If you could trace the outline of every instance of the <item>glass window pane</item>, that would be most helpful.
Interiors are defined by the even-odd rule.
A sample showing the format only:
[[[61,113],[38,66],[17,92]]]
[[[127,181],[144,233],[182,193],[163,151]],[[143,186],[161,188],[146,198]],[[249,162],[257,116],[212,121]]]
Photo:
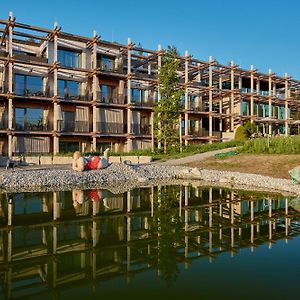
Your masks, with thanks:
[[[75,98],[77,99],[80,94],[80,86],[79,82],[71,81],[66,81],[67,89],[67,94],[68,98]]]
[[[65,82],[64,80],[59,80],[57,81],[58,87],[58,95],[62,98],[64,98]]]
[[[16,74],[15,77],[15,91],[16,95],[24,95],[25,87],[25,76],[23,75]]]
[[[31,76],[27,76],[27,84],[26,88],[28,96],[29,95],[40,96],[44,93],[42,93],[43,87],[43,81],[41,77]]]
[[[74,51],[61,49],[58,49],[58,60],[61,64],[62,66],[78,68],[79,67],[81,67],[81,62],[80,64],[81,57],[80,53]]]
[[[18,130],[24,130],[24,121],[25,109],[23,108],[16,108],[15,111],[15,129]]]

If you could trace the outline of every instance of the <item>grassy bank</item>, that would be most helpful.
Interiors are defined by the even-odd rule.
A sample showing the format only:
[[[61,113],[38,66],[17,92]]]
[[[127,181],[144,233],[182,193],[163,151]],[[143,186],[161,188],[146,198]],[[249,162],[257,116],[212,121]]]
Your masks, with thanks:
[[[245,142],[238,150],[239,153],[263,154],[300,154],[300,136],[291,136],[287,137],[280,137],[262,138],[250,140]]]
[[[231,141],[227,142],[218,142],[210,144],[208,143],[188,145],[183,147],[182,152],[179,151],[179,148],[176,147],[169,149],[167,153],[163,153],[162,151],[156,150],[153,153],[150,149],[140,150],[135,150],[128,152],[110,152],[110,156],[123,156],[127,155],[132,156],[151,156],[155,159],[168,159],[179,158],[205,152],[224,149],[227,148],[239,146],[243,145],[243,143],[238,141]],[[95,155],[103,155],[97,151],[92,153],[83,153],[86,155],[90,154]]]

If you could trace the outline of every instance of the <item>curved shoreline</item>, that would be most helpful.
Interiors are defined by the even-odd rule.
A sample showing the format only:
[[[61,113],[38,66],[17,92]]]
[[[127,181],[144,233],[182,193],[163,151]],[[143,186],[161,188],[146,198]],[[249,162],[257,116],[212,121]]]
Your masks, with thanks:
[[[0,187],[3,192],[47,191],[78,189],[100,188],[104,189],[108,189],[116,193],[143,186],[161,185],[168,184],[177,184],[181,182],[189,182],[193,184],[197,183],[205,185],[211,185],[230,188],[235,188],[249,190],[255,190],[292,195],[300,195],[300,185],[293,183],[292,180],[274,178],[266,176],[246,173],[222,171],[203,169],[191,168],[179,166],[153,165],[139,165],[113,164],[107,168],[101,170],[78,173],[69,169],[57,168],[45,168],[32,170],[28,169],[20,169],[0,172]]]

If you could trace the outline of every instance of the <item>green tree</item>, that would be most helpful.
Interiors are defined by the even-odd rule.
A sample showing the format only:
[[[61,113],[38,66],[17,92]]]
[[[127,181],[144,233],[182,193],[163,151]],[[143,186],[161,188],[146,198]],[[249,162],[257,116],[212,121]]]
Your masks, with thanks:
[[[168,49],[164,53],[162,59],[162,64],[158,74],[158,83],[161,99],[154,108],[154,130],[157,141],[163,143],[165,154],[170,143],[179,143],[179,132],[178,134],[179,119],[181,108],[181,98],[183,94],[183,90],[179,84],[179,77],[178,73],[180,62],[178,53],[176,48],[172,46],[168,46]]]

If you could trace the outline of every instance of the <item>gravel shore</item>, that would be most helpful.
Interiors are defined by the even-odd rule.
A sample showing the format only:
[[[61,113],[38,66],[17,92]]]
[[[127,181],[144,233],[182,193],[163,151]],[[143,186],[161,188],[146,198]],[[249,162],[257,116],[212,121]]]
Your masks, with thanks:
[[[113,164],[103,170],[89,171],[80,173],[72,171],[70,168],[56,167],[30,169],[0,170],[0,188],[4,191],[11,192],[34,191],[59,190],[68,190],[76,188],[88,189],[89,188],[107,188],[115,193],[125,191],[132,188],[143,186],[151,185],[179,183],[181,181],[188,181],[192,182],[199,181],[214,185],[237,188],[241,188],[273,192],[277,192],[294,195],[300,195],[300,185],[294,183],[290,180],[273,178],[259,175],[234,172],[200,169],[177,166],[153,165],[139,165]]]

